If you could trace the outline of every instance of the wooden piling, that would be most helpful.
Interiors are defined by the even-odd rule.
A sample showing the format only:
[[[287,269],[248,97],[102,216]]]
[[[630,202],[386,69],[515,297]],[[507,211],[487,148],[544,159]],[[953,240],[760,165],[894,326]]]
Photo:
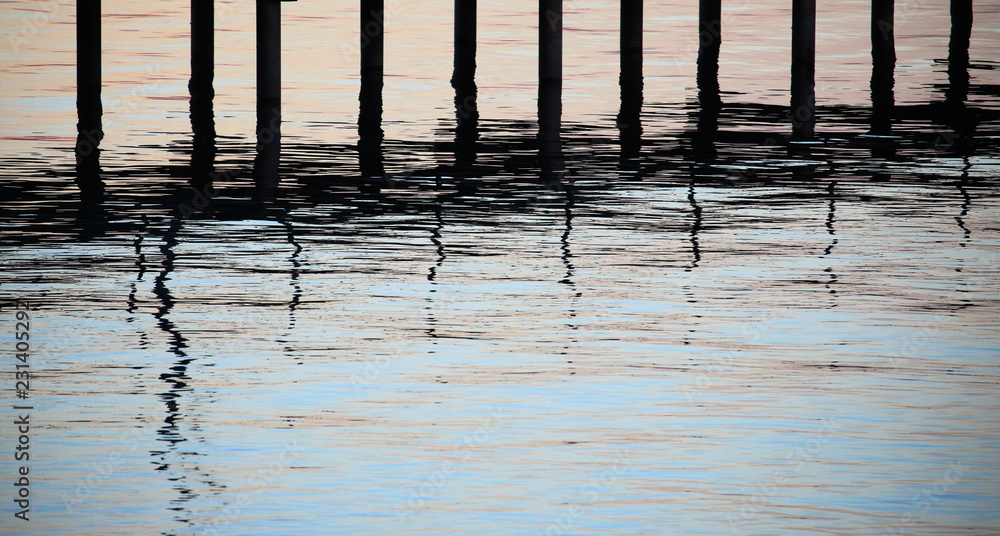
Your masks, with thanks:
[[[454,70],[451,83],[456,90],[470,85],[474,86],[475,82],[477,43],[477,0],[454,0]]]
[[[214,95],[213,87],[214,73],[214,0],[191,0],[191,77],[189,83],[189,90],[192,95]]]
[[[722,106],[718,76],[722,36],[721,17],[721,0],[699,0],[699,49],[697,61],[697,80],[699,108],[697,114],[697,128],[692,140],[695,158],[700,161],[711,161],[717,157],[714,141],[718,128],[718,119]]]
[[[951,32],[949,45],[948,66],[949,86],[946,97],[952,103],[963,102],[967,99],[970,79],[968,71],[970,62],[969,49],[973,19],[973,9],[972,0],[951,0],[950,6],[951,22]]]
[[[101,0],[77,0],[76,11],[77,22],[76,29],[77,61],[77,93],[78,133],[85,133],[87,137],[98,141],[103,137],[101,92],[102,86],[101,47]]]
[[[539,67],[538,71],[539,83],[538,114],[539,120],[541,147],[543,154],[561,154],[560,133],[561,127],[562,51],[563,46],[562,35],[563,9],[562,0],[539,0]]]
[[[476,144],[478,137],[478,121],[477,86],[475,81],[477,42],[477,0],[454,0],[454,69],[451,83],[455,91],[456,126],[455,135],[455,159],[457,168],[461,169],[472,165],[476,157]]]
[[[377,98],[378,108],[380,117],[384,70],[384,11],[383,0],[362,0],[360,18],[360,46],[361,63],[360,68],[362,91],[362,122],[366,111],[366,104],[373,104],[374,100],[367,99],[363,97]]]
[[[623,158],[633,158],[639,154],[641,139],[641,110],[643,98],[643,0],[622,0],[620,11],[620,73],[621,107],[617,120],[621,141]]]
[[[254,167],[254,174],[259,186],[272,183],[277,180],[280,155],[281,89],[281,39],[280,0],[256,0],[257,46],[257,156]]]
[[[717,106],[721,104],[718,76],[718,65],[721,46],[722,33],[721,22],[721,0],[699,0],[699,49],[697,61],[697,83],[699,91],[699,100],[702,107]]]
[[[945,96],[945,105],[942,111],[944,122],[952,127],[955,135],[943,136],[939,148],[962,154],[971,154],[973,147],[973,137],[977,127],[977,122],[975,116],[966,105],[970,83],[969,69],[970,65],[969,49],[973,19],[973,9],[972,0],[950,0],[951,26],[948,59],[948,76],[949,82]]]
[[[385,16],[383,0],[360,0],[360,43],[361,63],[360,68],[361,88],[359,98],[360,105],[359,122],[359,158],[360,170],[363,177],[379,177],[384,175],[381,147],[383,135],[381,126],[383,109],[384,50]]]
[[[871,89],[872,110],[871,129],[873,134],[890,134],[891,126],[894,104],[894,70],[896,59],[894,44],[894,0],[872,0],[871,26],[872,64]]]
[[[76,171],[75,181],[81,191],[81,199],[85,205],[96,205],[103,202],[104,186],[100,176],[100,143],[103,138],[101,90],[102,83],[101,62],[101,0],[77,0],[76,10],[77,90],[78,133],[75,147]]]
[[[793,139],[807,139],[814,137],[815,119],[815,41],[816,19],[816,0],[792,0],[792,18],[791,107],[792,131]]]
[[[214,0],[191,0],[191,76],[188,84],[190,96],[190,117],[193,135],[192,162],[192,184],[199,187],[211,181],[211,174],[214,169],[215,145],[215,135],[213,106],[214,90]]]

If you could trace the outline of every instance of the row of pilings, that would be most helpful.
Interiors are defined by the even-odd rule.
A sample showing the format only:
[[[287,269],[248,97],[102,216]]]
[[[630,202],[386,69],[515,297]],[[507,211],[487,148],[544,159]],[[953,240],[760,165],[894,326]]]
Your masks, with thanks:
[[[257,62],[257,153],[254,177],[263,182],[277,181],[281,130],[281,0],[256,0]],[[384,0],[360,0],[360,35],[359,156],[362,176],[382,176],[382,130],[385,24],[386,16]],[[77,0],[77,83],[78,127],[77,162],[83,182],[97,176],[99,144],[103,135],[101,93],[101,0]],[[560,137],[562,112],[563,0],[538,0],[538,140],[543,172],[559,172],[562,166]],[[196,147],[214,147],[213,83],[214,61],[214,0],[191,0],[191,118],[196,150],[192,160],[196,178],[210,172],[214,152]],[[475,134],[479,117],[476,84],[477,0],[454,0],[454,69],[451,83],[455,91],[457,147],[456,159],[468,166],[475,157]],[[816,122],[815,82],[816,0],[792,0],[789,116],[791,141],[814,139]],[[620,0],[620,112],[618,120],[624,151],[639,154],[643,81],[643,0]],[[890,134],[894,107],[893,85],[895,64],[894,0],[871,0],[871,50],[873,65],[871,82],[872,134]],[[709,138],[716,132],[718,112],[723,105],[719,83],[719,59],[723,36],[721,0],[699,0],[697,75],[698,98],[702,113],[696,135]],[[968,95],[969,42],[973,18],[971,0],[951,0],[952,33],[948,57],[949,89],[945,100],[955,106],[962,106]]]

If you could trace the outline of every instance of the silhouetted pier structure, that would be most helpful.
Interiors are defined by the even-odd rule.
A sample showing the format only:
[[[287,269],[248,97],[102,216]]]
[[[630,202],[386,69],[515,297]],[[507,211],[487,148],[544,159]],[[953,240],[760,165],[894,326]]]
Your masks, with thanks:
[[[281,2],[295,0],[256,0],[257,44],[257,144],[252,176],[260,191],[276,189],[281,149]],[[77,4],[77,72],[78,106],[77,181],[87,198],[102,198],[98,146],[103,135],[101,123],[101,0],[79,0]],[[384,178],[382,129],[385,25],[386,17],[384,0],[360,0],[360,83],[357,150],[361,177]],[[543,176],[555,179],[564,171],[562,110],[563,0],[538,0],[538,154]],[[191,161],[192,184],[208,183],[214,169],[215,137],[213,110],[214,37],[213,0],[191,0],[191,119],[194,143]],[[456,169],[471,169],[475,164],[479,140],[476,74],[477,0],[454,0],[454,69],[451,83],[455,91],[456,122],[454,150]],[[718,71],[723,32],[722,0],[699,0],[698,47],[697,65],[698,117],[693,142],[695,158],[708,161],[715,157],[715,142],[720,139],[719,116],[729,104],[722,102]],[[814,141],[817,122],[815,81],[816,0],[793,0],[790,47],[789,134],[777,137],[788,142]],[[621,108],[617,119],[623,165],[642,152],[643,58],[643,0],[620,0],[620,76]],[[900,111],[894,104],[893,90],[895,61],[893,0],[871,0],[872,80],[869,134],[880,136],[889,135]],[[976,126],[964,106],[969,90],[969,43],[973,17],[971,0],[951,0],[952,32],[948,56],[949,85],[945,96],[946,110],[939,115],[954,130],[948,146],[965,147]]]

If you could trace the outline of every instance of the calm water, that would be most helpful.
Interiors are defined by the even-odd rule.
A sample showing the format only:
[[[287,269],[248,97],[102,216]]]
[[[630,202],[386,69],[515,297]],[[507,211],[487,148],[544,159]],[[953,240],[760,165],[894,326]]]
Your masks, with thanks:
[[[218,1],[213,190],[193,190],[188,93],[188,4],[109,0],[104,7],[104,139],[101,145],[102,202],[82,203],[75,179],[74,5],[0,1],[4,39],[0,168],[0,298],[32,303],[31,522],[14,519],[13,360],[4,363],[2,532],[14,534],[935,534],[1000,534],[1000,275],[1000,63],[1000,5],[977,2],[965,108],[977,125],[971,146],[951,146],[954,109],[948,107],[948,1],[897,2],[894,138],[870,137],[868,2],[839,0],[821,4],[817,53],[818,144],[790,149],[787,140],[789,5],[780,1],[725,2],[720,80],[725,105],[714,138],[694,135],[705,116],[696,101],[697,7],[679,2],[647,1],[641,149],[619,133],[617,3],[567,0],[562,161],[538,159],[536,111],[536,13],[507,2],[479,2],[479,137],[472,163],[456,139],[449,1],[399,5],[388,14],[382,178],[360,180],[357,144],[358,87],[355,7],[285,3],[282,179],[277,191],[254,187],[254,10]],[[13,311],[4,308],[2,345],[14,346]]]

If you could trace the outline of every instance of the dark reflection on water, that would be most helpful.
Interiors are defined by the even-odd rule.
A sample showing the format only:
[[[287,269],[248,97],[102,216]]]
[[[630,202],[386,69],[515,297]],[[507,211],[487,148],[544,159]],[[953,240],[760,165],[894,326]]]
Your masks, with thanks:
[[[427,323],[426,334],[433,339],[437,339],[436,326],[437,319],[434,314],[434,298],[437,291],[437,271],[441,269],[447,256],[441,232],[445,226],[443,217],[441,204],[437,203],[434,208],[434,215],[435,217],[434,226],[431,230],[430,240],[435,247],[436,254],[437,258],[433,265],[428,268],[427,280],[430,282],[430,287],[427,291],[429,295],[426,297]]]
[[[521,124],[480,120],[470,133],[459,122],[453,147],[401,141],[387,142],[391,152],[449,151],[446,167],[412,166],[390,174],[386,183],[381,139],[364,139],[358,147],[360,167],[345,166],[340,159],[328,161],[324,155],[349,153],[356,148],[321,144],[288,146],[281,165],[287,180],[267,195],[245,179],[245,170],[229,157],[230,164],[210,164],[213,144],[206,137],[189,149],[179,142],[175,150],[188,154],[190,166],[161,165],[121,167],[99,174],[97,152],[80,159],[74,172],[59,171],[46,177],[10,177],[6,183],[5,211],[9,230],[6,240],[23,244],[72,236],[85,240],[110,232],[136,232],[142,227],[135,218],[180,210],[183,216],[226,220],[286,213],[296,208],[332,203],[341,206],[334,214],[289,216],[289,225],[301,218],[315,222],[359,215],[428,209],[421,199],[394,193],[400,189],[416,192],[441,188],[461,193],[438,195],[441,203],[521,210],[530,198],[558,188],[565,173],[617,173],[615,180],[590,180],[577,187],[605,198],[627,183],[655,177],[658,183],[689,183],[718,187],[765,185],[774,182],[864,178],[880,181],[935,175],[929,159],[946,158],[972,150],[984,155],[997,151],[995,131],[1000,112],[990,109],[969,110],[980,122],[975,144],[958,144],[950,129],[936,126],[934,110],[929,106],[896,106],[907,127],[891,140],[867,137],[869,112],[845,107],[821,108],[821,114],[841,131],[813,146],[793,145],[790,154],[781,149],[782,107],[733,103],[720,109],[717,133],[708,136],[703,128],[706,113],[716,117],[702,105],[692,105],[690,115],[697,123],[695,130],[673,132],[673,141],[644,145],[637,157],[623,129],[622,139],[607,139],[593,125],[569,124],[558,131],[540,130],[536,138]],[[143,188],[99,185],[122,184],[127,177],[129,185],[142,180]],[[240,145],[229,143],[226,154],[239,155]],[[666,119],[647,112],[645,121],[655,123]],[[68,189],[63,186],[68,179],[81,187]],[[148,205],[136,213],[136,203]],[[332,188],[336,184],[359,189]],[[485,188],[491,196],[476,194]],[[43,211],[25,210],[29,205]],[[488,198],[499,193],[500,201]],[[563,156],[567,147],[573,156]],[[915,126],[923,118],[924,128]],[[206,180],[214,176],[224,182]]]
[[[698,241],[698,234],[702,226],[702,208],[697,204],[696,195],[695,183],[693,182],[689,185],[687,198],[691,208],[692,222],[690,228],[691,259],[690,264],[685,271],[690,271],[697,267],[701,259],[701,253]]]
[[[295,350],[289,345],[296,323],[296,310],[302,299],[303,291],[300,279],[303,266],[299,258],[304,248],[296,241],[294,227],[284,216],[279,214],[274,217],[285,229],[287,243],[292,246],[293,250],[288,259],[291,266],[289,270],[289,284],[292,290],[291,298],[288,302],[288,323],[286,331],[277,341],[283,345],[286,356],[291,356],[295,354]]]
[[[835,227],[836,199],[836,181],[829,182],[828,191],[829,201],[827,218],[825,223],[827,231],[830,236],[830,242],[822,253],[824,258],[831,256],[835,247],[838,243]],[[835,295],[837,291],[833,286],[837,281],[837,276],[834,272],[832,266],[824,269],[824,272],[828,273],[829,279],[825,286],[831,294]],[[837,306],[832,303],[831,307]]]
[[[576,268],[573,263],[573,255],[571,247],[571,237],[574,202],[575,202],[572,182],[564,187],[564,206],[565,228],[560,238],[561,259],[566,271],[564,277],[558,282],[567,285],[570,295],[566,307],[566,326],[571,330],[571,334],[567,339],[566,344],[563,348],[562,355],[567,356],[567,362],[572,363],[573,348],[579,343],[579,339],[572,334],[580,328],[575,322],[579,300],[584,296],[574,280]]]
[[[173,249],[179,244],[178,238],[184,223],[180,218],[174,218],[164,232],[160,249],[162,255],[161,270],[153,282],[153,293],[161,304],[152,315],[156,320],[156,327],[166,335],[170,353],[177,359],[167,371],[160,374],[159,379],[165,383],[167,390],[158,395],[166,408],[163,423],[157,431],[158,440],[168,445],[162,449],[155,449],[150,452],[155,470],[164,474],[177,495],[168,507],[177,522],[191,526],[191,511],[186,504],[200,497],[193,479],[217,493],[226,487],[215,482],[210,472],[200,468],[196,458],[202,455],[194,444],[202,441],[190,441],[188,435],[194,432],[196,425],[191,422],[193,414],[184,408],[183,398],[194,391],[188,370],[197,359],[189,354],[190,342],[171,318],[171,313],[177,303],[170,290],[168,284],[175,269],[176,254]],[[140,264],[144,260],[137,243],[136,248]],[[146,269],[141,266],[139,278]]]

